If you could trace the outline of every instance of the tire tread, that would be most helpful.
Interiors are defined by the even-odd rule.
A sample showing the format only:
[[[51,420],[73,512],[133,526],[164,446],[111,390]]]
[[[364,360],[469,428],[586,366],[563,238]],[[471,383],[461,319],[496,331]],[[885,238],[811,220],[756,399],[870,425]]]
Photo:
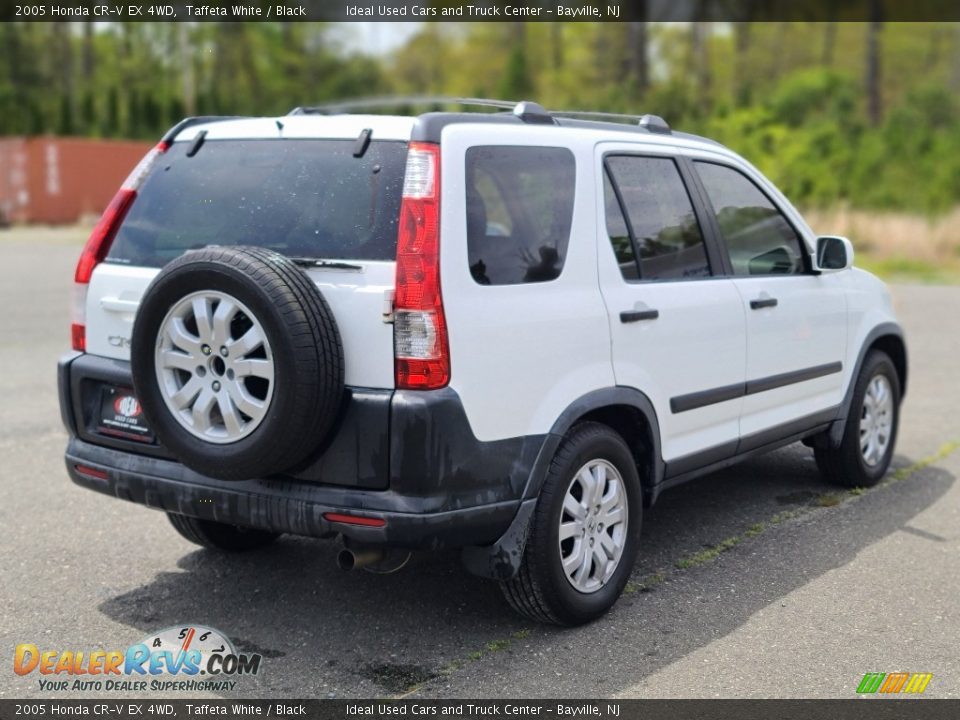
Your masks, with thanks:
[[[507,603],[518,613],[537,622],[562,626],[577,624],[582,620],[564,614],[557,603],[553,601],[546,580],[548,576],[547,559],[543,554],[535,551],[544,540],[545,534],[549,533],[550,524],[545,516],[549,511],[557,492],[566,492],[566,483],[556,481],[564,479],[564,469],[575,459],[579,444],[600,437],[608,438],[613,431],[603,424],[587,422],[578,425],[570,432],[551,461],[544,486],[541,492],[531,524],[519,570],[513,578],[501,581],[500,586]]]

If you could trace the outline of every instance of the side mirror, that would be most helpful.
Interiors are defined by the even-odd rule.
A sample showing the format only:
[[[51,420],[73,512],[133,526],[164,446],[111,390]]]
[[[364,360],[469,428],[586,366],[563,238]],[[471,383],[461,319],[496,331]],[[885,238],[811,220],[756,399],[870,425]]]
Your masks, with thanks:
[[[850,268],[853,264],[854,252],[852,244],[847,238],[838,236],[822,236],[817,238],[817,245],[815,261],[815,270],[822,272],[834,272]]]

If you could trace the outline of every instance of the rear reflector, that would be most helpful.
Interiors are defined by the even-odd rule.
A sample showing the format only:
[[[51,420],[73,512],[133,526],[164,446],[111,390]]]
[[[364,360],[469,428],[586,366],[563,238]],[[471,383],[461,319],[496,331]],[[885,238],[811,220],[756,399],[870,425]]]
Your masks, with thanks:
[[[108,480],[108,473],[102,470],[78,464],[73,467],[77,473],[96,479],[103,480]]]
[[[362,526],[377,527],[383,527],[386,523],[385,519],[328,512],[324,513],[323,517],[330,522]]]

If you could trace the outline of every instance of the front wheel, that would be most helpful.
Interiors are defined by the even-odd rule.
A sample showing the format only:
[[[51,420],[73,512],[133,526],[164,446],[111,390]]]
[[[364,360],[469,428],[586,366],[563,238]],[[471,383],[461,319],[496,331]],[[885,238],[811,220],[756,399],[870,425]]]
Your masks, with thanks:
[[[847,487],[873,487],[884,476],[892,460],[899,422],[900,386],[898,374],[889,356],[880,351],[872,351],[866,358],[856,384],[841,443],[838,448],[824,447],[815,449],[815,460],[822,475],[830,482]]]
[[[517,612],[538,621],[562,625],[579,625],[603,615],[615,604],[629,577],[638,551],[642,510],[642,494],[637,468],[630,450],[619,435],[606,426],[595,423],[584,423],[574,428],[561,445],[550,466],[533,518],[520,569],[515,577],[500,584],[507,601]]]

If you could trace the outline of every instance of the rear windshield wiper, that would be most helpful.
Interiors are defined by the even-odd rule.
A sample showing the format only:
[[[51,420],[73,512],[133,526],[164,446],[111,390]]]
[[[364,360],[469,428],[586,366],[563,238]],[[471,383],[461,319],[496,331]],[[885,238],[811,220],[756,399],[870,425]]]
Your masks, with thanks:
[[[361,271],[364,269],[362,265],[354,264],[345,262],[303,257],[293,257],[288,258],[301,267],[344,270],[351,271]]]

